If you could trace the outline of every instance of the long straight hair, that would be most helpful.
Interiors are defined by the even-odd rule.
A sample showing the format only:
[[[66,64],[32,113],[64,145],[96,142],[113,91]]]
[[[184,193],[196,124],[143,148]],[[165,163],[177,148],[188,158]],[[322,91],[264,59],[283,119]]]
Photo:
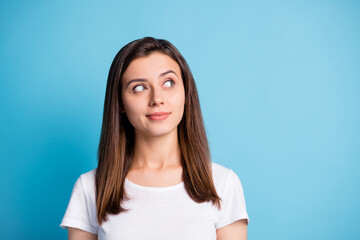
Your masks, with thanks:
[[[183,168],[183,172],[182,176],[185,188],[190,197],[197,203],[208,202],[210,201],[220,209],[220,198],[217,193],[213,182],[211,166],[211,160],[207,137],[204,126],[197,90],[193,76],[185,60],[178,50],[168,41],[149,37],[145,37],[131,42],[124,46],[117,54],[112,62],[108,77],[105,97],[102,128],[98,152],[98,165],[95,178],[97,214],[99,224],[107,220],[107,214],[117,214],[129,210],[122,207],[123,201],[129,200],[124,187],[125,178],[131,167],[133,152],[134,154],[135,132],[125,113],[121,113],[123,107],[121,91],[122,87],[122,76],[131,62],[136,58],[148,56],[155,52],[159,52],[168,56],[177,62],[180,67],[185,91],[185,103],[183,116],[178,126],[178,139],[181,151],[181,163]]]

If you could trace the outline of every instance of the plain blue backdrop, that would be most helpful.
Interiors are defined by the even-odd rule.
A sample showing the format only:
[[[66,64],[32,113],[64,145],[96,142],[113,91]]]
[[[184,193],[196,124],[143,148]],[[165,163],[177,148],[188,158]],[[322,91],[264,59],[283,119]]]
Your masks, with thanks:
[[[0,8],[0,117],[0,146],[1,172],[0,219],[1,239],[66,239],[67,232],[59,227],[68,203],[73,185],[79,175],[97,167],[96,155],[100,132],[107,74],[112,60],[119,49],[129,41],[146,36],[168,39],[179,49],[190,65],[198,87],[203,114],[214,161],[234,170],[242,180],[250,221],[248,232],[249,239],[299,240],[308,239],[360,239],[360,125],[360,1],[339,1],[189,1],[72,1],[68,0],[30,1],[1,1]]]

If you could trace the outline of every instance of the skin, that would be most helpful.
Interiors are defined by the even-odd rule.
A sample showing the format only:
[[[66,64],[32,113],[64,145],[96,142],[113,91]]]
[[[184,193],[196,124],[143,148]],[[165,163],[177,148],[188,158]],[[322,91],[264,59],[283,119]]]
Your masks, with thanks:
[[[90,233],[76,228],[68,228],[68,240],[97,240],[98,238],[99,237],[95,234]]]
[[[123,75],[122,90],[123,109],[135,130],[135,146],[134,150],[133,165],[129,177],[138,172],[145,174],[147,184],[156,185],[161,184],[161,178],[158,183],[154,181],[153,174],[165,175],[169,172],[179,174],[181,166],[180,149],[177,136],[177,127],[183,116],[185,100],[185,93],[179,65],[169,56],[159,53],[154,53],[146,57],[138,58],[132,61]],[[159,121],[155,121],[148,118],[146,115],[155,112],[169,112],[170,114],[167,119]],[[136,182],[142,182],[141,178]],[[182,179],[178,179],[170,182],[178,181]],[[150,176],[146,177],[147,172]]]
[[[247,229],[248,223],[246,219],[241,219],[243,220],[239,220],[233,223],[223,227],[216,230],[217,238],[217,240],[247,240]]]
[[[182,181],[182,172],[180,146],[179,147],[177,127],[183,116],[185,100],[185,93],[179,65],[171,58],[164,54],[155,52],[148,56],[139,58],[132,61],[123,75],[122,82],[122,95],[123,107],[122,112],[126,114],[135,131],[135,146],[132,166],[127,176],[130,181],[140,185],[152,187],[163,187],[177,184]],[[247,240],[247,224],[246,220],[240,220],[216,230],[218,240]],[[68,235],[70,240],[90,240],[97,239],[97,235],[89,233],[79,229],[69,228]],[[170,112],[169,116],[165,120],[157,121],[149,119],[147,115],[156,112]]]

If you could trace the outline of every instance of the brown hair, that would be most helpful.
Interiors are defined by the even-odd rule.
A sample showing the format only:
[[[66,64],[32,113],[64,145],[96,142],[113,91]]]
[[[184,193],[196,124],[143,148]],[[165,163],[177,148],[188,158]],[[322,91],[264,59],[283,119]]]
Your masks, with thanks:
[[[107,214],[118,214],[128,210],[121,206],[122,201],[129,199],[125,191],[124,186],[125,178],[131,166],[131,160],[134,149],[134,129],[127,118],[126,114],[122,114],[121,80],[123,74],[131,62],[137,58],[147,56],[154,52],[159,52],[168,55],[177,62],[180,67],[185,91],[185,104],[183,117],[178,126],[178,138],[181,151],[181,162],[183,169],[183,179],[185,188],[190,197],[196,202],[199,203],[210,201],[220,209],[220,199],[217,193],[212,178],[211,161],[207,138],[203,122],[197,90],[193,76],[185,60],[178,50],[168,41],[149,37],[145,37],[131,42],[126,45],[118,52],[113,61],[108,76],[104,106],[103,119],[100,141],[98,151],[98,165],[95,178],[96,192],[97,217],[99,224],[107,220]]]

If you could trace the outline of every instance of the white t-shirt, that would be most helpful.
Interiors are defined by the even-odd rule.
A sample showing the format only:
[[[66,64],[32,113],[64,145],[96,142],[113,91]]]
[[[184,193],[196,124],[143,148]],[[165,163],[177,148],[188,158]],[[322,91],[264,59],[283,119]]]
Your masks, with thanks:
[[[97,222],[95,194],[95,169],[84,174],[79,177],[74,186],[69,204],[64,217],[60,225],[63,228],[71,227],[78,228],[91,233],[98,234],[98,239],[103,240],[170,240],[182,240],[186,239],[207,240],[216,240],[216,229],[223,227],[240,219],[249,219],[247,213],[243,190],[240,180],[235,172],[216,163],[212,163],[213,178],[217,193],[222,200],[220,210],[210,202],[201,203],[197,203],[189,197],[184,186],[184,182],[168,187],[147,187],[135,184],[126,179],[125,184],[125,190],[131,199],[122,203],[123,207],[131,210],[115,215],[108,215],[108,221],[104,222],[99,226]]]

